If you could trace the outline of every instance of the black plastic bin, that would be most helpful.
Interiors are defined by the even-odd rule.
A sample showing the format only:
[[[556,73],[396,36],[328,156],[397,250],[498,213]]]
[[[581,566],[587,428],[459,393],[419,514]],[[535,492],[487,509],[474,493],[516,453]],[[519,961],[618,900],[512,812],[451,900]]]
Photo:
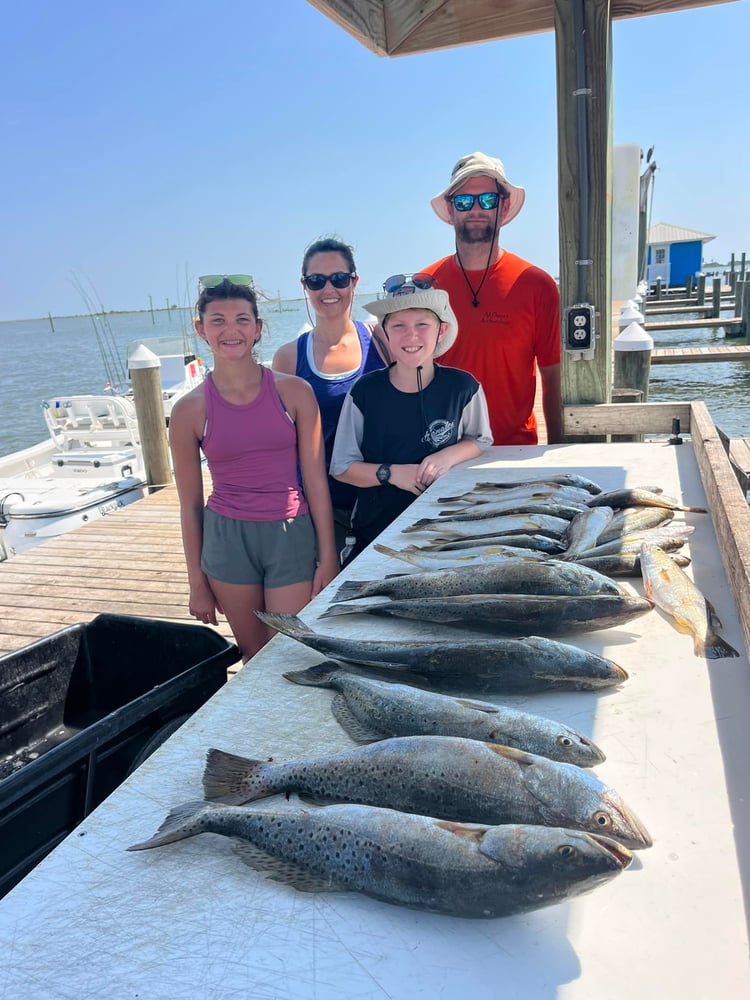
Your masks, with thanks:
[[[227,668],[240,658],[237,647],[206,626],[179,624],[123,615],[101,614],[88,624],[70,626],[0,658],[0,897],[13,887],[125,779],[140,762],[226,682]]]

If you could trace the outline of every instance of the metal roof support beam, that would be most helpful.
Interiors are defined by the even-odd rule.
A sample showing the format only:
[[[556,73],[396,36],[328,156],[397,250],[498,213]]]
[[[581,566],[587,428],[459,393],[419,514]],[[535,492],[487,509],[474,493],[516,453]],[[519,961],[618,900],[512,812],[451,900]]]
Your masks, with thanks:
[[[579,274],[583,266],[586,301],[595,307],[596,350],[592,360],[571,360],[571,356],[562,352],[562,405],[607,403],[610,399],[612,378],[611,333],[611,209],[609,193],[612,189],[612,86],[612,43],[610,0],[583,0],[583,23],[582,38],[586,85],[582,88],[576,60],[576,33],[573,0],[555,0],[556,62],[557,66],[560,290],[563,318],[566,308],[580,301],[581,289]],[[585,143],[579,143],[581,121],[579,100],[586,100],[586,120]],[[590,263],[579,264],[581,245],[587,247],[586,255]],[[583,198],[580,180],[588,178]],[[581,240],[581,226],[588,238]]]

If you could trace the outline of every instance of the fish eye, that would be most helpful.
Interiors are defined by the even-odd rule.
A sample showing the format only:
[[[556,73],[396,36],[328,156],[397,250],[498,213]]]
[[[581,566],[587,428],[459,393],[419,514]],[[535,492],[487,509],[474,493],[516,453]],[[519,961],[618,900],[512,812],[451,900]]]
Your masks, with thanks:
[[[564,844],[557,848],[557,852],[560,857],[567,858],[573,857],[576,853],[576,849],[571,845]]]
[[[558,739],[558,743],[563,747],[569,747],[573,746],[573,741],[569,737],[565,736],[559,736]]]
[[[607,812],[603,811],[598,811],[594,813],[594,822],[600,827],[605,828],[603,827],[611,828],[612,824],[611,818]]]

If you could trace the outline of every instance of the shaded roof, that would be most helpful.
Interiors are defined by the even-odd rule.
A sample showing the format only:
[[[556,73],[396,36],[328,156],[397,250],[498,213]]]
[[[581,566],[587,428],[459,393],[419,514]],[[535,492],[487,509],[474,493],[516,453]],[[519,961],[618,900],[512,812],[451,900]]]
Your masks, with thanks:
[[[714,235],[660,222],[648,228],[647,239],[648,244],[670,244],[684,242],[693,242],[699,240],[704,243],[716,238]]]
[[[379,56],[397,56],[553,30],[555,0],[307,0],[315,7]],[[732,0],[611,0],[610,15],[613,20],[725,3]]]

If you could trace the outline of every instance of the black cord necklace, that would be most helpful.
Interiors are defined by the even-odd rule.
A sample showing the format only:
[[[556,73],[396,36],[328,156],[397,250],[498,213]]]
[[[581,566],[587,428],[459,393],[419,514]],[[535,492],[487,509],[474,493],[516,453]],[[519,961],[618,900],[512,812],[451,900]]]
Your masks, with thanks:
[[[476,290],[474,288],[461,261],[458,249],[456,249],[456,257],[459,267],[472,294],[472,306],[476,308],[479,304],[478,296],[487,277],[490,265],[490,260],[492,253],[492,246],[489,257],[483,273],[482,278]]]

